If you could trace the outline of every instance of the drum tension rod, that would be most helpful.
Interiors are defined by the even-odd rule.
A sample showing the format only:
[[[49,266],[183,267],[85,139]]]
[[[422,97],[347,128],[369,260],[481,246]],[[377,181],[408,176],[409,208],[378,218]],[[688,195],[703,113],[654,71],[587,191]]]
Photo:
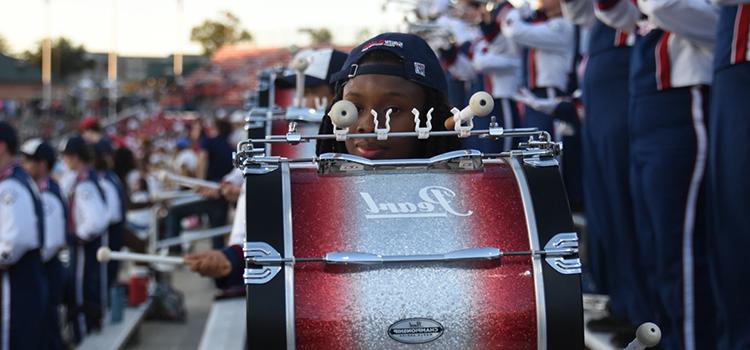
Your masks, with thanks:
[[[385,256],[377,254],[356,252],[329,252],[324,257],[284,258],[277,256],[256,256],[248,257],[247,261],[251,264],[265,266],[312,262],[319,262],[331,264],[380,264],[384,263],[435,262],[467,261],[472,260],[494,260],[506,256],[565,256],[577,254],[579,248],[566,248],[539,250],[513,251],[502,251],[489,247],[464,249],[444,254],[410,255],[403,255]]]

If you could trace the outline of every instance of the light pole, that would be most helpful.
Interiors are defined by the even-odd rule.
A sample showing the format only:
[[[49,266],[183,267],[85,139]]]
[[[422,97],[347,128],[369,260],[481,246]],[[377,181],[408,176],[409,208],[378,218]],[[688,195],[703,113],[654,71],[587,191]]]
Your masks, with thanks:
[[[173,73],[175,78],[175,82],[179,85],[181,83],[183,68],[182,42],[183,28],[183,23],[184,7],[183,0],[177,0],[177,27],[176,32],[177,34],[175,51],[173,57]]]
[[[45,117],[49,119],[50,113],[52,96],[51,81],[51,23],[50,0],[45,0],[45,37],[42,43],[42,67],[43,101],[45,108]]]
[[[109,96],[108,116],[109,120],[116,120],[117,86],[117,55],[116,51],[117,33],[117,0],[113,0],[112,21],[112,43],[111,49],[108,55],[108,68]]]

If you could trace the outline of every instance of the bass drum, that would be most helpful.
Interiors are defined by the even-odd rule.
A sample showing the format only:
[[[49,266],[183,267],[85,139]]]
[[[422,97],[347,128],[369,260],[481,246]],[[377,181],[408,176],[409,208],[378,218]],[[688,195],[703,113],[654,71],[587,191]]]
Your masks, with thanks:
[[[248,175],[247,219],[248,225],[246,256],[273,255],[273,250],[288,261],[283,267],[261,266],[249,262],[245,275],[247,286],[248,348],[261,349],[580,349],[584,348],[580,269],[577,250],[567,255],[530,255],[528,251],[552,250],[562,247],[577,247],[577,239],[556,161],[524,160],[516,157],[482,161],[477,155],[466,157],[471,151],[459,151],[440,159],[450,159],[462,152],[461,160],[452,165],[405,166],[397,161],[369,161],[346,155],[324,155],[317,164],[300,165],[283,162],[273,171]],[[480,247],[495,247],[504,252],[527,252],[523,255],[487,260],[453,261],[449,260],[409,262],[404,260]],[[330,252],[359,252],[399,258],[401,262],[365,265],[355,264],[333,264],[303,259],[336,256]],[[347,253],[352,260],[375,256]]]
[[[289,158],[311,158],[315,157],[315,142],[302,142],[296,145],[289,144],[290,143],[268,143],[264,144],[258,143],[254,143],[253,147],[266,149],[266,154]],[[270,125],[266,127],[265,117],[257,116],[253,116],[251,121],[248,125],[248,138],[253,139],[263,139],[268,135],[283,136],[287,134],[289,126],[289,121],[284,119],[275,119],[271,121]],[[320,127],[320,123],[307,121],[297,121],[297,132],[303,135],[316,135]]]

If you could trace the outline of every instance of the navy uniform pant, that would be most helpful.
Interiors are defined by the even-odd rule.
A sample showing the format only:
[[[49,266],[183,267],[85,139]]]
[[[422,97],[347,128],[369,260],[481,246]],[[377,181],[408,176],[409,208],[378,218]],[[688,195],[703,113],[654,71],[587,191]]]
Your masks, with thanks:
[[[747,259],[746,247],[750,246],[750,214],[747,203],[750,195],[750,144],[746,141],[750,133],[750,62],[745,62],[716,72],[712,88],[713,97],[710,130],[710,150],[708,174],[708,187],[709,213],[711,226],[710,235],[710,263],[715,289],[719,335],[719,349],[750,349],[750,299],[747,294],[750,287],[750,263]]]
[[[59,308],[62,303],[65,273],[63,265],[57,257],[53,257],[52,259],[44,264],[45,271],[48,284],[49,298],[49,303],[47,307],[44,320],[47,326],[46,330],[47,334],[44,340],[45,344],[44,348],[47,349],[61,350],[65,348],[62,340],[59,313]]]
[[[0,321],[0,349],[42,349],[43,341],[47,336],[45,328],[39,324],[44,320],[49,296],[44,271],[39,250],[33,250],[23,255],[21,259],[13,265],[0,270]]]
[[[628,83],[630,48],[618,48],[601,52],[589,57],[583,81],[583,101],[585,112],[582,135],[584,208],[587,225],[587,255],[589,270],[597,292],[610,295],[612,314],[618,318],[627,319],[635,325],[654,319],[646,286],[644,267],[639,264],[641,259],[634,227],[629,178],[629,147],[628,124],[630,99]]]
[[[123,239],[125,231],[125,221],[110,225],[108,229],[108,238],[109,248],[113,251],[120,251],[123,246]],[[116,283],[120,265],[119,261],[109,261],[107,264],[107,282],[109,288]]]
[[[547,131],[555,141],[562,141],[564,145],[564,151],[560,158],[563,178],[568,198],[574,210],[580,210],[582,200],[581,148],[580,123],[575,103],[563,102],[558,105],[551,115],[540,112],[526,105],[520,127],[529,128],[536,128],[542,131]],[[559,90],[552,88],[536,88],[531,91],[537,98],[552,98],[562,94]],[[567,135],[556,135],[555,121],[567,123],[573,132]]]
[[[703,86],[671,89],[650,94],[638,95],[632,98],[630,125],[630,178],[636,229],[640,246],[640,257],[654,303],[658,324],[662,327],[663,343],[664,349],[714,349],[715,337],[713,316],[715,312],[707,270],[705,224],[703,206],[703,184],[707,152],[706,118],[708,89]]]
[[[67,275],[66,303],[68,307],[68,320],[73,325],[74,339],[76,343],[80,342],[86,334],[101,327],[103,307],[101,301],[101,284],[100,279],[102,270],[95,254],[101,245],[101,237],[88,242],[69,245],[70,255],[70,263]]]

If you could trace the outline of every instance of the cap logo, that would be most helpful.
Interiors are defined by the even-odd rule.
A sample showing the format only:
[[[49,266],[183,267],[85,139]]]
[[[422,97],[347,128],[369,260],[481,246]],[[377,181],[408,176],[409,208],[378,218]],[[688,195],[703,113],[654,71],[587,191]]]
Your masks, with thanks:
[[[422,63],[418,62],[414,62],[414,65],[415,73],[418,75],[425,77],[425,65]]]
[[[403,43],[400,41],[378,39],[380,40],[374,40],[369,42],[365,44],[361,50],[361,52],[364,52],[373,47],[377,46],[381,46],[394,47],[403,48]]]

